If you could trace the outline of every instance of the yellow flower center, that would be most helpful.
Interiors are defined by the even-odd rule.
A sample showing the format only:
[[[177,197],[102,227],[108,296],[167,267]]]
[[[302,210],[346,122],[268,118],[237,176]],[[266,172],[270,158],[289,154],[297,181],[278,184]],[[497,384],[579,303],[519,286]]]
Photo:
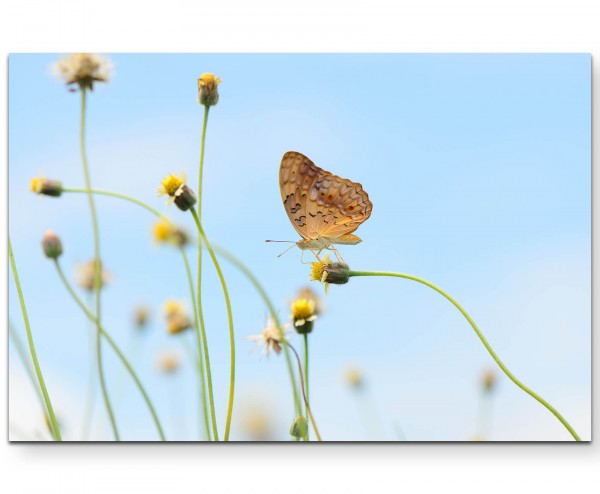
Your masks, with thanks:
[[[153,235],[156,242],[163,243],[169,239],[172,234],[172,225],[167,222],[163,221],[158,221],[154,226],[153,231]]]
[[[198,80],[198,88],[202,88],[206,87],[211,88],[217,87],[221,82],[221,78],[217,77],[212,73],[203,73]]]
[[[167,300],[164,305],[164,311],[168,318],[175,315],[180,315],[185,313],[184,305],[175,300]]]
[[[297,299],[292,305],[292,316],[295,320],[300,319],[306,319],[314,315],[315,309],[315,303],[313,300],[301,299]]]
[[[41,192],[43,184],[43,179],[39,178],[32,178],[30,183],[31,191],[38,194]]]
[[[184,182],[178,177],[170,173],[162,182],[163,190],[170,196],[174,196],[176,192],[179,188]]]

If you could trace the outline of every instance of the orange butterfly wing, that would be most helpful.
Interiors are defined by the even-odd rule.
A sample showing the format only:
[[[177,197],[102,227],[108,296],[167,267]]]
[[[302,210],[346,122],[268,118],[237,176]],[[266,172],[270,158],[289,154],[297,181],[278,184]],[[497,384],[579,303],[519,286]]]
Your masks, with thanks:
[[[296,152],[286,152],[282,159],[280,169],[280,189],[284,207],[293,226],[304,239],[314,239],[325,237],[333,240],[344,237],[355,237],[351,233],[370,217],[372,206],[367,194],[359,184],[332,174],[316,166],[308,157]]]

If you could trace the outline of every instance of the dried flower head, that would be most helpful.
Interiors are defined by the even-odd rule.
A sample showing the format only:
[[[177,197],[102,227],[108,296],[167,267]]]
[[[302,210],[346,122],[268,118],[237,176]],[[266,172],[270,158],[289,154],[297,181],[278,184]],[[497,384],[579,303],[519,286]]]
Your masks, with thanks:
[[[76,283],[83,289],[87,291],[93,291],[95,286],[95,269],[96,263],[94,259],[89,261],[78,266],[76,272]],[[102,263],[100,262],[101,269],[100,284],[101,288],[110,282],[112,278],[111,274],[107,270],[102,267]]]
[[[182,172],[179,176],[172,174],[168,174],[163,180],[160,187],[158,189],[158,195],[161,196],[168,195],[167,205],[175,203],[178,208],[183,211],[186,211],[193,207],[196,202],[196,197],[194,193],[186,184],[187,179],[185,173]]]
[[[219,99],[218,87],[221,82],[220,78],[211,73],[203,73],[198,80],[198,100],[201,105],[208,106],[212,106],[216,105]]]
[[[178,354],[171,350],[163,350],[158,356],[157,361],[157,365],[160,372],[167,374],[172,374],[176,372],[180,366],[181,361]]]
[[[170,334],[177,334],[183,332],[184,330],[192,328],[193,323],[186,310],[185,305],[181,302],[174,300],[168,300],[164,305],[164,312],[166,317],[167,327],[167,332]]]
[[[49,230],[45,232],[45,233],[42,239],[42,245],[43,251],[46,256],[51,259],[57,259],[63,252],[63,248],[61,240],[56,234]]]
[[[150,318],[150,309],[146,306],[138,306],[134,312],[134,322],[137,329],[144,329],[147,325]]]
[[[95,82],[109,82],[110,77],[112,70],[112,65],[108,60],[96,54],[84,53],[76,53],[63,57],[56,62],[53,67],[55,73],[69,86],[77,84],[81,90],[89,88],[92,91]]]
[[[187,233],[183,228],[176,226],[165,220],[159,220],[154,224],[152,232],[155,243],[166,244],[183,247],[189,243],[189,237]]]
[[[268,356],[272,350],[278,355],[281,351],[281,345],[285,335],[289,331],[285,328],[280,330],[276,325],[272,318],[269,318],[265,327],[261,333],[247,337],[247,340],[256,342],[257,347],[263,346],[263,355]]]
[[[291,315],[295,330],[301,334],[307,334],[312,332],[314,322],[317,318],[315,300],[301,299],[297,299],[292,303],[291,310],[292,314]]]
[[[37,194],[45,195],[55,197],[59,197],[62,193],[63,189],[61,181],[47,179],[43,177],[33,177],[30,182],[30,187],[31,191]]]

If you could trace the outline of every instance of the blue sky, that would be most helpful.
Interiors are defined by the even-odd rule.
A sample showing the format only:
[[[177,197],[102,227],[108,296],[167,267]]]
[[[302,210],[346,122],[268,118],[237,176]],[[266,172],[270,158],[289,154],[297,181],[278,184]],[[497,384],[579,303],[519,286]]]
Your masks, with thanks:
[[[591,57],[584,55],[119,55],[110,56],[115,68],[114,82],[99,86],[89,99],[88,151],[94,187],[130,194],[156,207],[191,230],[192,218],[156,198],[156,189],[165,173],[185,170],[195,188],[202,112],[196,101],[196,79],[205,70],[222,77],[220,104],[211,110],[207,139],[203,217],[208,236],[240,257],[258,274],[285,318],[290,300],[308,281],[308,271],[296,249],[277,259],[282,245],[264,243],[265,239],[298,240],[279,201],[278,170],[281,157],[288,150],[301,151],[326,170],[363,184],[373,203],[373,216],[356,231],[364,243],[340,249],[353,269],[402,271],[429,279],[451,293],[471,314],[501,358],[517,376],[561,411],[584,438],[591,435],[591,181]],[[396,439],[396,426],[409,440],[468,440],[475,434],[481,372],[494,364],[468,324],[450,304],[430,289],[407,280],[363,278],[333,289],[325,299],[327,309],[311,336],[311,400],[323,437],[338,440],[371,438],[360,420],[361,405],[343,382],[343,369],[355,364],[364,370],[372,405],[383,424],[377,438]],[[48,227],[61,235],[66,250],[61,262],[68,274],[93,255],[86,197],[69,193],[58,199],[29,194],[29,179],[41,173],[75,187],[84,184],[78,150],[79,95],[68,92],[50,73],[56,55],[20,55],[9,58],[9,227],[40,359],[57,407],[73,440],[78,437],[86,387],[89,355],[85,321],[62,288],[50,262],[42,256],[38,240]],[[166,335],[159,308],[166,298],[189,299],[179,254],[152,244],[149,233],[155,218],[137,207],[109,198],[97,198],[104,260],[115,280],[104,292],[105,326],[131,355],[159,410],[171,438],[197,438],[195,380],[189,363],[172,380],[158,374],[153,366],[157,352],[168,346],[184,353],[179,342]],[[278,437],[285,439],[292,415],[283,359],[263,359],[244,338],[261,330],[267,311],[244,277],[224,263],[233,303],[237,349],[237,398],[231,438],[244,439],[244,410],[258,409],[271,416]],[[570,437],[551,414],[499,374],[489,440],[566,440]],[[224,306],[214,271],[206,264],[207,320],[220,428],[225,419],[229,348]],[[107,351],[108,377],[119,399],[117,417],[125,439],[156,439],[150,420],[138,396]],[[10,412],[17,425],[28,426],[40,420],[19,362],[11,350]],[[130,314],[137,303],[152,305],[155,319],[142,341],[133,334]],[[22,319],[11,282],[9,315],[23,335]],[[105,413],[98,406],[95,438],[108,437]]]

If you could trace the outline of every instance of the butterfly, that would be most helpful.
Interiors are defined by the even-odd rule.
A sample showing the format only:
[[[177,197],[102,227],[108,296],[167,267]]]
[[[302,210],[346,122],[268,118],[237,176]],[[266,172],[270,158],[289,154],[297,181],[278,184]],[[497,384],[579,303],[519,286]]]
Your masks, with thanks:
[[[363,241],[352,233],[371,216],[372,204],[361,184],[337,176],[315,165],[309,158],[298,152],[290,151],[284,154],[280,165],[279,178],[280,191],[284,207],[290,221],[302,239],[295,244],[302,250],[320,251],[332,247],[332,244],[354,245]]]

